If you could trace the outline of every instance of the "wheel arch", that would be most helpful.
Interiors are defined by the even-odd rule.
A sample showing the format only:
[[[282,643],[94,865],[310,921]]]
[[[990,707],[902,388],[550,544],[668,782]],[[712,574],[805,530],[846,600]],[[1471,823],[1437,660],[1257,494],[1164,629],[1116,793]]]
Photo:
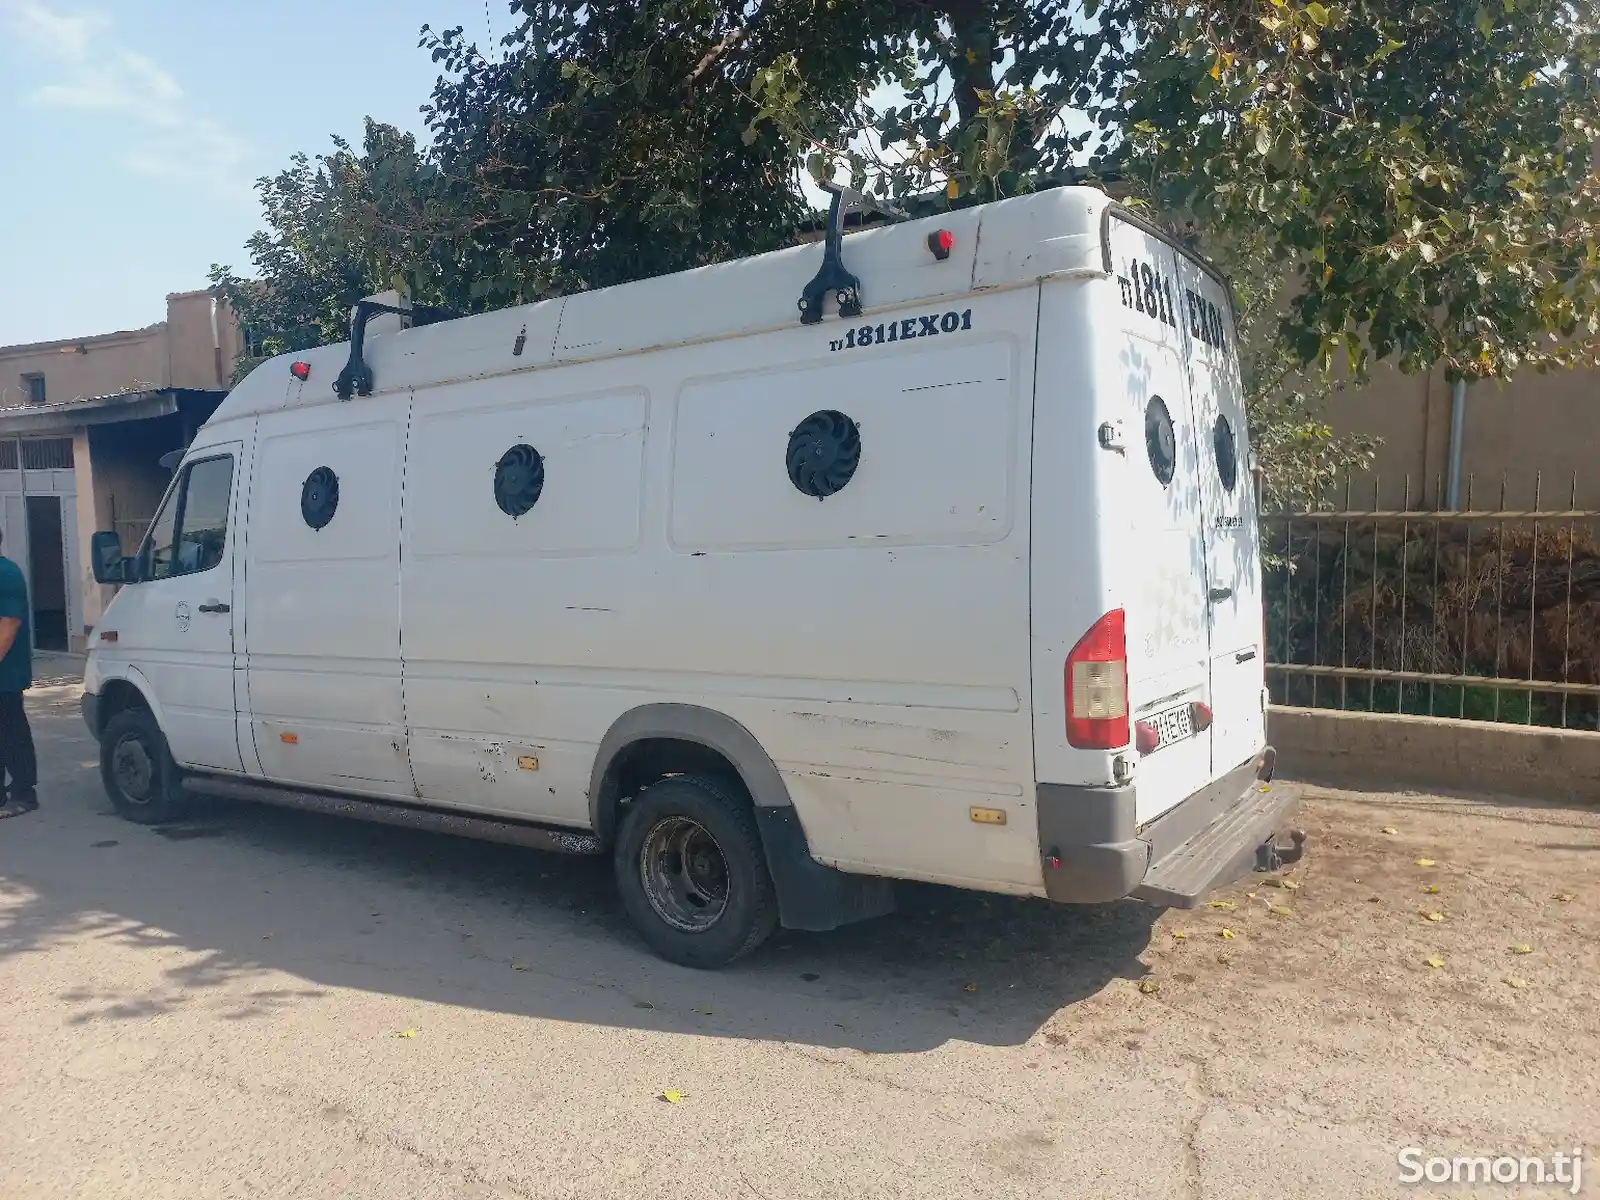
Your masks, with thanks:
[[[679,702],[642,705],[621,715],[606,732],[592,766],[589,799],[591,826],[603,845],[614,845],[621,808],[633,785],[678,773],[726,774],[729,767],[752,804],[766,860],[777,894],[781,924],[788,928],[823,931],[894,910],[893,890],[886,879],[843,872],[815,861],[787,786],[772,759],[750,731],[725,713]],[[645,747],[660,757],[640,764],[632,754]]]
[[[655,703],[634,708],[615,719],[602,740],[592,767],[588,798],[591,826],[604,845],[613,842],[631,754],[640,746],[652,743],[678,743],[710,752],[730,766],[756,808],[792,808],[791,797],[779,771],[757,739],[739,721],[712,709],[679,703]],[[687,762],[678,769],[706,770],[710,758]]]
[[[95,717],[97,727],[95,731],[97,738],[113,717],[130,708],[143,708],[151,712],[158,725],[164,730],[165,726],[162,713],[147,680],[135,669],[130,669],[127,675],[110,677],[102,680],[97,696],[98,700]]]

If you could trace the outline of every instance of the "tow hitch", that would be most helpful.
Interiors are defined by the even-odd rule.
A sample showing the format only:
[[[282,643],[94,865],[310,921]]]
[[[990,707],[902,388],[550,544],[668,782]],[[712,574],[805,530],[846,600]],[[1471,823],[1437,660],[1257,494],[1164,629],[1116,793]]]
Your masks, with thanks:
[[[1278,844],[1275,837],[1265,842],[1257,848],[1255,869],[1259,872],[1270,872],[1298,861],[1303,856],[1306,835],[1302,830],[1295,829],[1288,832],[1292,845],[1284,846]]]

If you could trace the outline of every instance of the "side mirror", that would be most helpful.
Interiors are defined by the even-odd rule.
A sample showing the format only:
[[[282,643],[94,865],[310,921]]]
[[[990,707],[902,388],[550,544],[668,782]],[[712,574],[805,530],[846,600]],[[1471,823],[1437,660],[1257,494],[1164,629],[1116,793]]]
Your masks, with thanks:
[[[92,574],[98,584],[120,584],[132,581],[131,560],[123,558],[119,534],[113,531],[100,531],[93,534],[91,542]]]

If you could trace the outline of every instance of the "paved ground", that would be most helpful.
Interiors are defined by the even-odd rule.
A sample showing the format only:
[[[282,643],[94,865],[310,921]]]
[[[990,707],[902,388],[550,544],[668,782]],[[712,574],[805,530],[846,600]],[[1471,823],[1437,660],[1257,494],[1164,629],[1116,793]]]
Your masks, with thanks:
[[[907,889],[900,915],[830,935],[787,935],[736,969],[707,975],[665,965],[639,948],[614,899],[605,865],[250,807],[219,805],[185,826],[157,832],[119,822],[104,799],[70,679],[33,693],[46,808],[0,828],[0,1195],[10,1198],[361,1197],[945,1197],[1338,1198],[1396,1195],[1396,1151],[1546,1153],[1588,1141],[1600,1177],[1600,1007],[1594,1000],[1600,942],[1600,811],[1400,794],[1309,793],[1304,816],[1314,847],[1286,890],[1244,884],[1222,894],[1236,908],[1160,914],[1133,903],[1079,911],[931,889]]]

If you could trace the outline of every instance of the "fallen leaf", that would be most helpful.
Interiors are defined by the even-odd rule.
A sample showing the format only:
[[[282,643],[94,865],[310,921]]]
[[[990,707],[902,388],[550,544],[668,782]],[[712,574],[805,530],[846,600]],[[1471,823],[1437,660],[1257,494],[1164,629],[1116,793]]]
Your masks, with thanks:
[[[1417,858],[1414,863],[1419,867],[1428,868],[1436,866],[1436,861],[1430,858]]]
[[[1430,922],[1440,922],[1444,920],[1444,914],[1440,912],[1423,910],[1420,914],[1424,919]]]
[[[1429,957],[1426,961],[1427,965],[1431,968],[1439,969],[1445,965],[1443,960],[1437,957]]]
[[[676,1104],[681,1102],[685,1098],[682,1092],[675,1089],[665,1089],[660,1094],[660,1099],[670,1104]]]
[[[1139,986],[1139,990],[1142,994],[1151,995],[1158,993],[1160,990],[1160,982],[1150,979],[1140,980]]]
[[[1208,902],[1210,908],[1225,911],[1234,911],[1237,907],[1236,902],[1225,900],[1213,900]]]
[[[1227,966],[1231,965],[1233,960],[1231,955],[1223,954],[1218,954],[1215,959],[1220,965]]]
[[[1380,903],[1382,899],[1378,896],[1374,895],[1367,898],[1367,903]]]
[[[647,1000],[639,1000],[634,1002],[633,1008],[647,1010],[653,1010],[655,1006],[653,1003]]]
[[[1279,877],[1272,877],[1270,876],[1262,880],[1262,886],[1277,888],[1282,888],[1286,886],[1286,881]]]
[[[799,977],[802,981],[813,982],[819,980],[820,976],[817,972],[802,972]]]
[[[1269,911],[1277,915],[1286,916],[1292,915],[1292,910],[1285,906],[1273,904],[1268,906]]]
[[[1246,892],[1247,898],[1253,899],[1257,898],[1257,892],[1253,891]]]
[[[1282,886],[1288,890],[1299,890],[1300,886],[1300,882],[1290,879],[1283,879]]]
[[[418,1036],[419,1030],[415,1028],[409,1028],[398,1032],[397,1037],[410,1039]]]
[[[978,990],[978,985],[974,982],[969,982],[964,986],[964,990],[969,993],[976,993]]]
[[[1571,903],[1575,898],[1573,894],[1562,892],[1557,892],[1552,898],[1561,903]]]
[[[1234,932],[1228,928],[1219,929],[1219,937],[1226,939],[1233,939],[1235,936]]]
[[[514,963],[510,965],[514,971],[524,972],[529,970],[530,968],[527,964],[519,963]]]
[[[1524,989],[1527,985],[1527,980],[1514,976],[1507,976],[1504,981],[1508,985],[1514,989]]]
[[[1440,893],[1440,889],[1438,885],[1430,884],[1423,888],[1425,894],[1435,895]]]
[[[1185,940],[1188,936],[1185,931],[1174,931],[1172,935],[1175,940]]]
[[[262,940],[268,940],[272,938],[274,934],[268,933],[262,935]]]
[[[1381,829],[1381,832],[1387,835],[1394,835],[1398,832],[1396,828],[1391,826],[1386,826]]]
[[[1532,953],[1534,948],[1531,944],[1523,943],[1515,944],[1510,947],[1512,953],[1519,955],[1527,955]]]

